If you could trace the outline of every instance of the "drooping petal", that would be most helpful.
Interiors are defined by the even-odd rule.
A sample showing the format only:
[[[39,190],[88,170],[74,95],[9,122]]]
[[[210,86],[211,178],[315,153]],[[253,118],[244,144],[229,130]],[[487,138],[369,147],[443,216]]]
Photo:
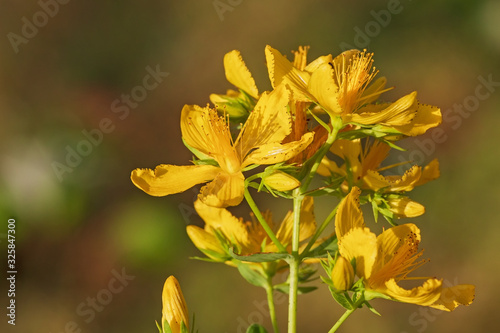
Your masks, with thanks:
[[[206,224],[205,229],[210,230],[215,229],[221,231],[227,239],[244,251],[248,251],[254,247],[251,241],[247,227],[241,218],[237,218],[224,208],[219,208],[206,205],[202,201],[198,200],[194,204],[194,205],[196,211]]]
[[[410,123],[403,125],[394,125],[393,128],[408,136],[416,136],[424,134],[428,129],[433,128],[441,124],[442,120],[442,115],[440,110],[438,107],[429,105],[422,104],[418,104],[417,111],[414,119]]]
[[[313,131],[308,133],[304,134],[300,140],[282,144],[278,142],[266,144],[262,145],[248,155],[243,161],[242,166],[243,167],[253,164],[263,165],[274,164],[289,160],[304,150],[313,141],[314,135]]]
[[[202,202],[210,206],[217,207],[237,206],[243,200],[245,187],[244,182],[244,177],[241,172],[233,174],[230,174],[226,172],[220,172],[213,181],[209,183],[202,188],[198,197]]]
[[[326,176],[327,177],[334,173],[344,176],[346,175],[346,173],[344,169],[338,167],[338,166],[335,162],[331,160],[326,157],[324,157],[321,162],[317,170],[317,173],[322,176]]]
[[[421,168],[417,166],[413,166],[413,167],[406,171],[403,176],[385,176],[385,177],[378,172],[373,170],[368,170],[363,178],[363,180],[367,186],[371,189],[375,191],[385,188],[385,192],[400,192],[411,191],[417,184],[420,178],[421,174]]]
[[[313,97],[314,95],[314,101],[317,101],[331,116],[340,115],[343,111],[339,102],[339,88],[334,79],[334,71],[330,63],[320,65],[312,74],[308,86],[308,90]]]
[[[303,241],[313,236],[315,232],[317,227],[314,212],[314,202],[313,197],[308,196],[304,198],[302,205],[300,217],[300,230],[299,241]]]
[[[181,324],[183,321],[187,329],[189,327],[188,310],[183,294],[178,281],[174,276],[169,276],[164,285],[162,296],[162,301],[163,305],[162,312],[162,323],[165,319],[169,324],[172,333],[181,333]]]
[[[353,228],[341,237],[338,238],[339,253],[349,261],[351,261],[354,257],[356,264],[356,272],[359,277],[363,277],[367,279],[371,276],[376,258],[377,254],[377,242],[376,235],[369,230],[369,228]]]
[[[254,110],[250,115],[241,132],[235,144],[238,148],[242,159],[253,149],[262,145],[276,142],[280,143],[291,131],[291,117],[287,109],[290,96],[289,92],[283,84],[269,93],[263,93],[256,105]]]
[[[360,176],[363,169],[363,165],[361,164],[360,157],[362,153],[361,144],[361,139],[350,140],[346,140],[342,139],[334,142],[330,150],[331,152],[340,157],[348,163],[350,169],[352,174],[356,181],[358,180],[357,177]]]
[[[253,78],[250,72],[244,62],[239,51],[234,50],[224,55],[224,65],[226,77],[228,81],[234,85],[247,93],[254,98],[258,98],[259,93],[257,87]]]
[[[293,97],[295,101],[300,101],[307,102],[311,101],[310,95],[307,91],[307,85],[309,81],[310,74],[304,71],[301,71],[293,66],[293,64],[277,50],[267,45],[265,51],[268,71],[272,86],[275,88],[283,83],[289,86],[293,93]]]
[[[448,288],[442,288],[440,298],[434,303],[429,306],[445,311],[453,311],[457,306],[462,305],[468,305],[472,303],[475,297],[475,286],[466,284],[464,285],[458,285]]]
[[[440,298],[442,285],[442,281],[437,279],[429,279],[424,282],[422,286],[416,287],[409,290],[403,288],[398,285],[395,279],[389,279],[385,284],[387,289],[385,293],[395,299],[402,302],[420,305],[425,306],[429,306],[436,302]]]
[[[219,167],[208,165],[196,165],[186,166],[166,165],[162,164],[157,166],[155,170],[149,169],[136,169],[131,172],[131,181],[139,188],[148,194],[154,196],[164,196],[182,192],[198,184],[207,182],[215,178],[222,171]]]
[[[359,200],[359,196],[361,192],[358,187],[353,187],[350,192],[342,201],[339,205],[336,215],[335,220],[335,232],[339,240],[346,234],[353,229],[358,228],[365,228],[364,218],[360,209]]]
[[[434,159],[426,165],[423,169],[420,177],[418,181],[415,185],[418,186],[422,185],[432,180],[438,179],[440,175],[439,164],[438,159]]]
[[[353,122],[367,125],[374,124],[380,124],[394,127],[395,126],[400,126],[408,124],[413,120],[417,112],[417,108],[416,91],[401,98],[395,102],[390,104],[370,104],[361,108],[358,112],[345,116],[345,122]]]

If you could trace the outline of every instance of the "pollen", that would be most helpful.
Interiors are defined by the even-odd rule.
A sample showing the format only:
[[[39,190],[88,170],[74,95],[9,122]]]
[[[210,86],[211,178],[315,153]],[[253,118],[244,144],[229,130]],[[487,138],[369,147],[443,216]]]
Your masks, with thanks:
[[[363,93],[378,72],[374,66],[373,68],[373,53],[367,53],[365,49],[364,51],[356,54],[351,58],[347,59],[348,55],[344,53],[341,61],[334,64],[335,78],[339,87],[340,97],[339,102],[345,114],[353,113],[358,108],[359,108]]]

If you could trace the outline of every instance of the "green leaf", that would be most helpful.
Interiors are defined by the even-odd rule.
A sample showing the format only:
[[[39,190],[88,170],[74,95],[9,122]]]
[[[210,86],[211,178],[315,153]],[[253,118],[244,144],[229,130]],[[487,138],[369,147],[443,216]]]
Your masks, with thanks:
[[[332,287],[329,287],[331,293],[334,299],[343,307],[348,310],[352,310],[353,309],[352,305],[352,301],[347,297],[346,293],[339,293],[335,291]]]
[[[246,332],[247,333],[268,333],[266,329],[260,325],[256,324],[251,324],[253,325],[249,326]]]
[[[235,254],[233,248],[229,248],[229,254],[234,258],[241,261],[260,263],[263,262],[270,262],[278,260],[286,260],[292,257],[289,253],[276,253],[272,252],[266,253],[261,253],[246,255],[241,255]]]
[[[375,307],[374,309],[372,305],[367,302],[364,302],[364,303],[370,310],[370,311],[379,316],[381,316],[381,315],[376,309],[375,311]]]
[[[297,292],[300,296],[300,294],[304,294],[309,293],[317,289],[317,287],[313,286],[306,286],[300,287],[300,285],[297,289]]]
[[[241,263],[239,263],[237,267],[242,277],[250,283],[256,286],[265,288],[268,284],[267,279],[263,276],[257,272],[253,270],[245,264]]]

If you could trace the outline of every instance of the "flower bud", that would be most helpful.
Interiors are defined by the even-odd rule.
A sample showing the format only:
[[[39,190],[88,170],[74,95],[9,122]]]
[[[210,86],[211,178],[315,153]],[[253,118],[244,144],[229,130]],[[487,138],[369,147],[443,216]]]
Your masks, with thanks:
[[[216,107],[219,112],[223,112],[227,113],[230,117],[236,119],[244,117],[244,118],[248,117],[250,109],[248,109],[250,106],[248,102],[246,101],[245,96],[240,93],[233,90],[228,90],[227,95],[217,94],[211,94],[209,97],[211,101]]]
[[[226,261],[221,258],[227,256],[216,237],[203,229],[197,226],[192,225],[188,225],[186,229],[187,233],[189,237],[193,243],[199,250],[203,252],[212,259],[219,261]],[[220,254],[220,257],[217,257],[216,254]]]
[[[280,191],[287,191],[292,190],[300,186],[300,181],[299,181],[290,175],[284,172],[277,170],[272,173],[272,174],[268,176],[263,179],[264,184],[275,190]]]
[[[164,285],[162,297],[163,306],[162,313],[162,327],[163,325],[163,321],[167,321],[171,329],[172,333],[181,333],[182,321],[187,329],[189,324],[187,306],[178,281],[174,276],[169,276]]]
[[[331,278],[335,289],[342,291],[348,290],[352,287],[354,280],[354,271],[352,266],[348,260],[341,256],[339,256],[332,270],[331,274]]]
[[[388,199],[389,209],[398,217],[416,217],[422,215],[425,211],[425,207],[419,203],[411,200],[407,197],[402,197],[400,198]]]

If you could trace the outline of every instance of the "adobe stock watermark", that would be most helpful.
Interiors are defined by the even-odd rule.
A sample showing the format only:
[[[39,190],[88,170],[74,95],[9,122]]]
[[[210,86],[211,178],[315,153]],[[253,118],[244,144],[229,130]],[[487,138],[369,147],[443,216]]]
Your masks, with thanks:
[[[408,319],[409,324],[414,328],[417,333],[422,333],[427,330],[429,324],[435,321],[439,315],[447,312],[441,310],[423,306],[419,306],[419,309],[411,314]],[[455,299],[459,294],[459,290],[455,289],[448,289],[445,294],[440,295],[446,303],[447,300],[451,301]],[[458,286],[459,284],[456,276],[453,283],[447,280],[443,280],[443,288],[450,288],[453,286]],[[409,333],[411,332],[403,331],[399,333]]]
[[[129,275],[125,272],[125,268],[122,268],[121,273],[114,269],[110,272],[113,276],[109,281],[105,288],[98,291],[94,297],[88,297],[83,301],[77,305],[75,311],[78,316],[82,318],[83,322],[87,324],[91,323],[96,317],[97,313],[102,312],[112,301],[115,296],[123,291],[125,287],[129,285],[129,282],[135,279],[135,276]],[[76,321],[68,321],[64,326],[64,329],[55,333],[82,333],[82,327]]]
[[[367,48],[370,44],[372,39],[377,37],[381,33],[382,29],[387,27],[391,22],[393,16],[401,13],[404,8],[400,0],[389,0],[386,5],[386,9],[381,9],[377,11],[371,9],[370,14],[374,19],[369,21],[361,28],[358,25],[353,28],[355,33],[353,40],[353,45],[346,42],[342,42],[338,45],[342,51],[353,49],[360,49]]]
[[[214,0],[212,3],[215,10],[220,20],[220,21],[224,21],[224,14],[227,12],[231,12],[244,1],[242,0]]]
[[[474,90],[474,93],[465,97],[461,103],[455,103],[452,108],[449,108],[442,112],[443,119],[443,123],[449,124],[446,129],[450,128],[454,131],[461,127],[463,120],[469,118],[473,112],[479,109],[481,102],[489,99],[500,85],[500,81],[494,81],[492,73],[485,77],[481,75],[476,78],[479,82]],[[398,159],[402,162],[410,161],[414,164],[422,165],[426,159],[434,153],[437,145],[447,141],[448,136],[444,128],[440,126],[428,131],[430,137],[422,139],[414,138],[412,141],[417,148],[411,150],[407,156],[399,155]],[[400,165],[398,168],[399,173],[404,173],[405,169],[405,165]]]
[[[98,127],[89,130],[85,129],[81,131],[83,138],[73,146],[68,145],[65,147],[66,153],[64,162],[54,161],[51,164],[52,168],[59,181],[63,182],[63,176],[67,173],[72,173],[82,162],[84,158],[89,156],[93,152],[94,148],[98,146],[103,142],[104,134],[111,134],[116,127],[111,118],[104,117],[99,122]],[[170,73],[161,71],[159,64],[155,67],[147,66],[145,69],[147,74],[143,77],[142,84],[136,86],[131,89],[130,94],[121,94],[120,98],[115,99],[110,106],[110,111],[118,116],[119,119],[123,121],[129,116],[131,109],[135,109],[147,98],[148,94],[159,86]]]
[[[25,16],[21,17],[21,22],[20,35],[13,32],[8,32],[7,37],[16,55],[19,51],[20,44],[26,44],[38,35],[40,29],[46,26],[51,18],[53,18],[59,13],[60,5],[68,4],[71,0],[39,0],[38,3],[40,10],[36,11],[31,17],[31,19]]]

